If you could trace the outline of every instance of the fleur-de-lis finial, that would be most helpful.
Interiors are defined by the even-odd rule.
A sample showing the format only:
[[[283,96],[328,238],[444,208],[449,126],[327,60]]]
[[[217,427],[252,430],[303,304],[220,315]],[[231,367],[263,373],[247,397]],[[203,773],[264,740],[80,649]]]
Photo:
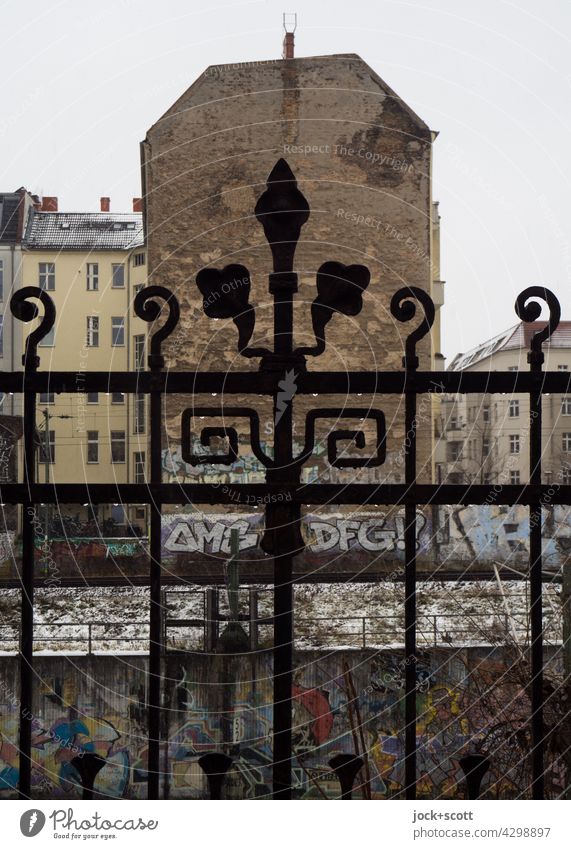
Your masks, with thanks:
[[[268,177],[266,190],[259,198],[255,208],[255,215],[263,227],[272,252],[275,275],[271,275],[270,284],[270,293],[272,289],[272,282],[278,282],[278,274],[282,279],[281,283],[287,285],[289,278],[288,272],[292,272],[294,256],[302,227],[309,218],[309,205],[305,197],[298,188],[296,179],[287,162],[282,158],[276,164]],[[284,271],[288,277],[283,279]]]

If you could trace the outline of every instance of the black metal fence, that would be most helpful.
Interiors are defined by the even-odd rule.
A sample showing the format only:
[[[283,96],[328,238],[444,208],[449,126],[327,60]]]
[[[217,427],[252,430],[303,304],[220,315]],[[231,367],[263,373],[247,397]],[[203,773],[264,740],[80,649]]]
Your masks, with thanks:
[[[138,317],[161,326],[150,330],[149,372],[39,372],[38,344],[55,323],[55,308],[47,292],[28,286],[14,293],[10,305],[15,317],[27,322],[39,317],[38,301],[44,308],[40,323],[27,339],[22,373],[0,373],[0,391],[24,394],[24,482],[2,484],[1,502],[21,505],[23,542],[20,665],[20,797],[31,797],[31,732],[34,673],[34,505],[119,502],[150,505],[149,615],[148,796],[159,797],[161,722],[161,659],[164,652],[161,567],[161,516],[163,505],[179,504],[182,498],[198,504],[232,504],[238,494],[245,503],[266,498],[264,548],[274,559],[273,797],[291,799],[293,625],[292,560],[303,548],[300,526],[300,505],[405,505],[405,778],[407,798],[415,798],[417,777],[416,746],[416,664],[417,642],[416,578],[416,506],[430,504],[526,504],[530,512],[529,587],[530,591],[531,795],[538,800],[544,795],[543,654],[541,519],[543,499],[552,504],[571,504],[571,486],[542,484],[541,400],[544,393],[570,393],[571,376],[564,372],[544,372],[542,346],[557,327],[561,312],[556,297],[543,287],[529,287],[516,300],[518,317],[527,323],[541,316],[537,299],[546,302],[550,314],[544,329],[532,336],[528,372],[465,373],[420,371],[416,346],[430,331],[436,313],[428,293],[414,286],[401,288],[392,299],[389,308],[396,321],[414,323],[418,306],[422,313],[406,340],[402,371],[308,372],[305,359],[325,351],[325,329],[334,314],[358,315],[370,276],[367,268],[326,261],[317,272],[317,294],[310,309],[316,345],[295,348],[293,337],[293,298],[298,286],[293,260],[301,230],[310,210],[285,160],[278,161],[254,210],[272,250],[273,266],[268,288],[274,300],[274,348],[249,347],[255,321],[248,270],[242,266],[202,270],[196,280],[210,318],[232,319],[239,331],[239,354],[260,360],[259,372],[167,372],[160,344],[174,331],[179,319],[179,306],[173,292],[152,285],[137,294],[134,306]],[[47,391],[56,393],[101,392],[143,393],[150,396],[150,480],[143,484],[39,484],[35,472],[36,395]],[[526,393],[530,398],[529,482],[520,485],[448,485],[417,482],[417,395],[441,393]],[[205,456],[192,455],[190,432],[198,416],[248,419],[252,451],[267,471],[265,484],[233,484],[231,493],[208,483],[166,484],[161,479],[161,413],[167,395],[217,393],[223,400],[238,395],[264,395],[273,400],[274,444],[272,457],[261,450],[258,411],[238,406],[194,407],[184,413],[181,440],[185,462],[204,464]],[[371,420],[376,432],[371,452],[361,458],[343,456],[338,450],[340,440],[351,440],[365,453],[365,435],[361,430],[337,429],[328,435],[328,462],[335,468],[356,468],[381,465],[385,457],[385,417],[380,409],[318,407],[306,415],[304,449],[294,456],[292,423],[294,396],[337,395],[353,398],[363,393],[405,396],[405,483],[300,484],[300,471],[315,447],[315,422],[320,418]],[[229,464],[238,457],[237,430],[225,425],[201,428],[202,445],[222,437],[228,441],[228,452],[210,454],[207,462]],[[218,794],[228,758],[219,752],[201,765],[210,778],[212,793]],[[343,783],[343,797],[347,799],[358,765],[354,759],[333,765]],[[482,769],[482,756],[466,766],[468,773]],[[288,392],[288,374],[295,369],[295,391]],[[241,287],[230,285],[239,276]]]

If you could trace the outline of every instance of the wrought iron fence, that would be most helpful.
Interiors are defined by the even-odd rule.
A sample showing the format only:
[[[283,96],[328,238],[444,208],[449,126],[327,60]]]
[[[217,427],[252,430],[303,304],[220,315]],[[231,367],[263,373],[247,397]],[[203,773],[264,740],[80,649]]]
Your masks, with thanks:
[[[571,504],[571,486],[542,484],[541,400],[544,393],[570,393],[571,374],[543,371],[543,347],[561,319],[557,298],[545,287],[531,286],[516,299],[516,313],[525,323],[538,319],[542,311],[536,299],[545,302],[550,314],[544,328],[532,335],[528,371],[483,373],[421,371],[416,348],[433,324],[436,309],[426,291],[407,285],[393,295],[389,310],[398,323],[417,323],[406,339],[402,371],[307,371],[306,358],[322,355],[326,345],[326,327],[336,313],[354,317],[361,311],[370,276],[367,267],[326,261],[317,272],[317,293],[311,307],[315,345],[295,347],[293,333],[293,303],[298,281],[293,256],[310,208],[286,162],[279,160],[255,209],[274,258],[268,286],[274,302],[274,347],[250,347],[256,312],[250,301],[250,277],[247,268],[235,265],[201,271],[196,278],[207,316],[232,320],[238,329],[238,350],[243,357],[260,359],[259,372],[167,372],[160,345],[174,331],[180,318],[177,297],[165,288],[151,285],[136,295],[134,312],[149,323],[164,322],[150,333],[149,371],[140,373],[55,371],[41,373],[37,346],[55,324],[55,307],[46,291],[27,286],[12,295],[11,310],[24,323],[37,319],[43,306],[41,321],[27,338],[22,373],[0,373],[0,391],[24,394],[24,481],[1,484],[1,502],[21,505],[23,546],[20,663],[20,797],[31,797],[31,746],[34,669],[34,505],[117,502],[150,505],[148,739],[148,796],[157,799],[160,790],[161,692],[161,658],[163,654],[161,547],[161,516],[163,505],[178,504],[182,498],[198,504],[232,504],[238,495],[244,503],[265,503],[266,527],[263,546],[274,560],[273,797],[291,799],[292,780],[293,556],[304,548],[300,528],[300,505],[405,505],[405,641],[405,781],[407,798],[415,798],[417,778],[416,743],[416,658],[418,639],[416,596],[416,506],[426,504],[524,504],[530,508],[529,579],[531,635],[531,796],[544,797],[544,721],[541,516],[543,503]],[[143,484],[39,484],[35,476],[36,394],[102,392],[143,393],[150,397],[150,481]],[[445,393],[527,393],[530,401],[529,441],[530,481],[520,485],[429,485],[417,481],[417,395]],[[203,464],[206,456],[193,454],[191,432],[200,416],[242,418],[249,422],[251,449],[266,471],[264,484],[233,484],[231,492],[207,483],[166,484],[161,479],[161,408],[166,395],[216,393],[222,400],[238,395],[266,396],[272,400],[275,426],[273,452],[265,453],[260,443],[260,422],[257,410],[239,406],[192,407],[184,413],[181,440],[184,461]],[[293,406],[297,396],[341,395],[351,399],[363,394],[405,396],[404,483],[300,483],[301,468],[314,452],[316,422],[321,418],[370,421],[376,433],[367,456],[363,429],[332,429],[327,440],[327,460],[333,468],[380,467],[386,454],[386,424],[383,411],[353,406],[316,408],[306,413],[304,450],[293,453]],[[216,438],[227,439],[227,452],[208,454],[207,462],[228,464],[237,458],[238,438],[235,428],[225,426],[200,428],[201,443],[208,448]],[[229,760],[223,753],[215,753],[202,764],[216,794]],[[350,798],[350,777],[355,775],[356,759],[331,767],[344,776],[344,798]],[[339,445],[352,440],[364,456],[347,457]],[[482,769],[481,759],[466,769]],[[243,285],[231,286],[238,276]]]

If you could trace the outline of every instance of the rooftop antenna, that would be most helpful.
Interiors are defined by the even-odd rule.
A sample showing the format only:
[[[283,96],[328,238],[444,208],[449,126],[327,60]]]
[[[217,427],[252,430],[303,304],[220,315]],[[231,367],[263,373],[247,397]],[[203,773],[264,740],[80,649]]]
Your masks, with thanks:
[[[283,44],[283,59],[294,59],[294,34],[297,27],[297,13],[283,13],[283,25],[285,33]]]

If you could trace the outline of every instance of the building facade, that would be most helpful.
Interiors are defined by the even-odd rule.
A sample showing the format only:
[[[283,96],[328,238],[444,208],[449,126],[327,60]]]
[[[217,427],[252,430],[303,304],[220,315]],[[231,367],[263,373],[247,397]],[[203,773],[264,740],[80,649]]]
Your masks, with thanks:
[[[37,286],[48,292],[56,307],[56,325],[39,346],[41,371],[78,369],[79,375],[91,371],[136,371],[145,368],[146,324],[134,315],[133,298],[146,282],[146,256],[141,212],[110,213],[108,199],[102,198],[100,213],[70,213],[53,211],[56,199],[52,199],[52,211],[31,208],[22,239],[21,284]],[[119,393],[85,393],[56,395],[48,391],[38,397],[37,414],[39,481],[62,483],[70,482],[109,483],[140,482],[145,479],[147,454],[146,402],[143,395],[130,396]],[[82,505],[78,512],[82,519],[94,512],[93,519],[110,517],[118,524],[138,520],[140,531],[144,531],[144,509],[138,508],[125,512],[122,505],[112,505],[100,510]],[[31,328],[15,322],[24,338]]]
[[[529,397],[523,393],[504,394],[461,394],[444,396],[437,422],[437,480],[453,483],[525,483],[529,476]],[[450,369],[460,371],[524,371],[529,369],[527,358],[531,336],[545,325],[541,322],[520,323],[466,353],[457,355],[450,364]],[[542,416],[543,474],[545,482],[571,483],[571,394],[567,395],[550,394],[543,398]],[[571,321],[563,321],[544,347],[546,370],[571,371]]]
[[[401,369],[404,341],[411,328],[394,321],[390,313],[390,299],[401,286],[414,285],[433,295],[438,311],[444,301],[439,269],[439,216],[430,191],[433,132],[358,55],[347,54],[229,65],[207,69],[149,130],[141,147],[150,282],[172,288],[181,302],[181,325],[164,345],[170,369],[258,369],[258,360],[245,360],[236,354],[236,336],[231,322],[214,323],[204,315],[195,275],[204,268],[240,264],[248,267],[252,282],[251,302],[257,307],[253,345],[267,345],[273,329],[273,310],[267,282],[272,257],[253,209],[277,160],[285,158],[311,208],[295,255],[300,289],[295,299],[295,341],[301,345],[314,344],[309,306],[315,295],[315,274],[325,260],[366,265],[372,274],[361,314],[351,319],[342,316],[330,323],[326,353],[307,366],[326,370]],[[403,409],[394,397],[361,398],[363,406],[382,406],[388,423],[387,462],[381,469],[332,470],[335,479],[402,480]],[[429,400],[419,431],[419,476],[426,481],[432,478],[433,403]],[[442,366],[438,317],[432,335],[418,346],[422,369]],[[169,444],[180,442],[180,413],[188,401],[169,398],[166,418]],[[300,443],[308,398],[296,400]],[[241,480],[254,481],[262,471],[254,465],[242,467]],[[271,440],[272,414],[260,410],[265,435]],[[304,470],[305,475],[321,474],[319,467]]]

